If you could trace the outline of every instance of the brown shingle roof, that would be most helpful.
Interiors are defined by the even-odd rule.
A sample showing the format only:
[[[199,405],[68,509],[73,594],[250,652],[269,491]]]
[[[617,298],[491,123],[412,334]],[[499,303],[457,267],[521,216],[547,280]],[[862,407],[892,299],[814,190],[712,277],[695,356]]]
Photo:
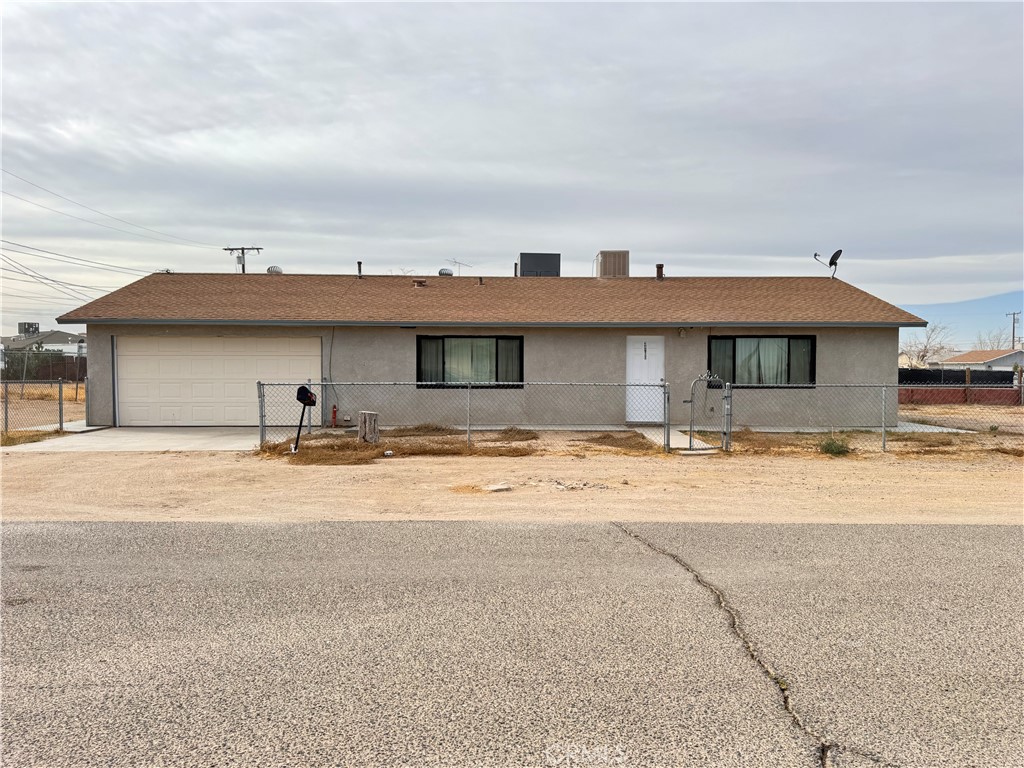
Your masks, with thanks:
[[[59,317],[59,323],[137,322],[282,324],[525,325],[646,325],[755,324],[924,326],[921,319],[837,279],[809,277],[713,277],[643,278],[547,278],[485,277],[439,277],[324,275],[157,274],[147,277]],[[414,287],[414,280],[426,280],[426,287]]]
[[[972,350],[947,359],[942,362],[947,363],[986,363],[990,361],[1005,356],[1010,355],[1020,350],[1009,349],[1004,350]]]

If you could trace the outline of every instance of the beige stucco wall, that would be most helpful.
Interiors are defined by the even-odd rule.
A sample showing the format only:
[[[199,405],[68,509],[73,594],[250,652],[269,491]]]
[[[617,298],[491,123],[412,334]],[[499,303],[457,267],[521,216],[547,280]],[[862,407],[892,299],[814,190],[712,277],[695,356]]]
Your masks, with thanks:
[[[89,423],[112,424],[114,415],[110,337],[130,335],[321,336],[324,381],[415,382],[416,373],[416,335],[524,335],[524,378],[528,381],[569,382],[624,382],[626,374],[626,336],[662,336],[665,340],[665,371],[671,390],[671,421],[685,424],[689,419],[690,382],[707,370],[707,335],[816,335],[816,371],[819,384],[897,384],[898,330],[893,328],[841,329],[687,328],[651,329],[504,328],[500,329],[363,327],[129,326],[89,325]],[[739,390],[734,400],[735,426],[877,426],[881,405],[878,388],[859,390],[818,387],[794,390]],[[471,405],[474,421],[505,424],[618,424],[625,419],[625,392],[620,389],[530,387],[525,389],[474,391]],[[382,423],[465,422],[465,391],[365,387],[349,392],[328,388],[320,399],[327,418],[333,404],[338,404],[340,416],[354,416],[357,410],[379,410]],[[721,400],[715,390],[697,399],[697,421],[712,426],[720,425]],[[896,424],[896,395],[887,409],[887,423]]]

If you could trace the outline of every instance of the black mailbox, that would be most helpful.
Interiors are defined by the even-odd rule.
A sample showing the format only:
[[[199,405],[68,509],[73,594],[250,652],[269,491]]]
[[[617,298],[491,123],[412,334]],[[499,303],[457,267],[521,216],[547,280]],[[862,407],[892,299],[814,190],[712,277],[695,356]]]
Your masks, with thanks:
[[[316,396],[307,386],[300,386],[297,391],[296,399],[304,406],[314,406],[316,403]]]

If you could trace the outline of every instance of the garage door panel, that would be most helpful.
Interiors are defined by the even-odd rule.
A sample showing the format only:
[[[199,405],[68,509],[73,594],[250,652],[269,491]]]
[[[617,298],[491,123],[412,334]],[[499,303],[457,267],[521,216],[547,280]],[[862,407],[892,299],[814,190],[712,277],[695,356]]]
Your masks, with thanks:
[[[321,374],[320,337],[273,338],[247,337],[117,337],[118,406],[119,422],[124,426],[195,425],[219,425],[254,426],[258,423],[257,382],[319,380]]]
[[[246,399],[248,397],[257,398],[257,391],[255,385],[248,382],[228,381],[223,382],[223,391],[225,400],[229,400],[233,401]]]
[[[158,417],[161,424],[172,425],[180,425],[182,422],[182,409],[180,405],[159,405],[157,408]]]
[[[191,400],[200,400],[204,399],[211,400],[217,397],[216,390],[219,389],[223,392],[223,386],[215,386],[215,382],[193,382],[191,385]]]
[[[160,355],[189,355],[193,353],[192,347],[194,340],[186,337],[159,337],[153,346],[139,348],[143,345],[137,344],[143,340],[134,338],[132,348],[134,354],[152,354],[155,352]]]
[[[183,397],[183,390],[181,381],[159,381],[155,385],[150,384],[144,396],[149,397],[154,401],[166,402],[171,401],[180,401]],[[130,393],[125,395],[130,398]]]
[[[191,408],[191,416],[190,420],[194,423],[199,424],[215,424],[217,415],[215,406],[203,406],[193,404]]]
[[[122,357],[119,350],[117,367],[119,376],[125,378],[145,378],[160,376],[159,363],[156,359],[137,357]]]

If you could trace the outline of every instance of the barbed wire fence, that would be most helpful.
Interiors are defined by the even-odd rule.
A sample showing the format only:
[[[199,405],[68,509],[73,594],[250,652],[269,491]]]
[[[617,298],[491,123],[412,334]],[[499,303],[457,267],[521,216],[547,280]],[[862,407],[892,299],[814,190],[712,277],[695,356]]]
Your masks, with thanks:
[[[467,445],[480,445],[512,439],[524,440],[524,433],[534,433],[547,448],[569,448],[575,443],[607,434],[602,439],[613,445],[619,442],[643,449],[648,442],[651,448],[666,450],[669,444],[669,386],[665,384],[581,383],[535,382],[507,385],[494,385],[409,382],[320,382],[268,383],[258,382],[260,444],[277,443],[296,437],[302,407],[296,400],[297,386],[306,385],[317,397],[317,406],[307,409],[302,433],[355,433],[361,411],[376,413],[381,433],[408,436],[436,434],[445,429],[452,436],[464,436]]]

